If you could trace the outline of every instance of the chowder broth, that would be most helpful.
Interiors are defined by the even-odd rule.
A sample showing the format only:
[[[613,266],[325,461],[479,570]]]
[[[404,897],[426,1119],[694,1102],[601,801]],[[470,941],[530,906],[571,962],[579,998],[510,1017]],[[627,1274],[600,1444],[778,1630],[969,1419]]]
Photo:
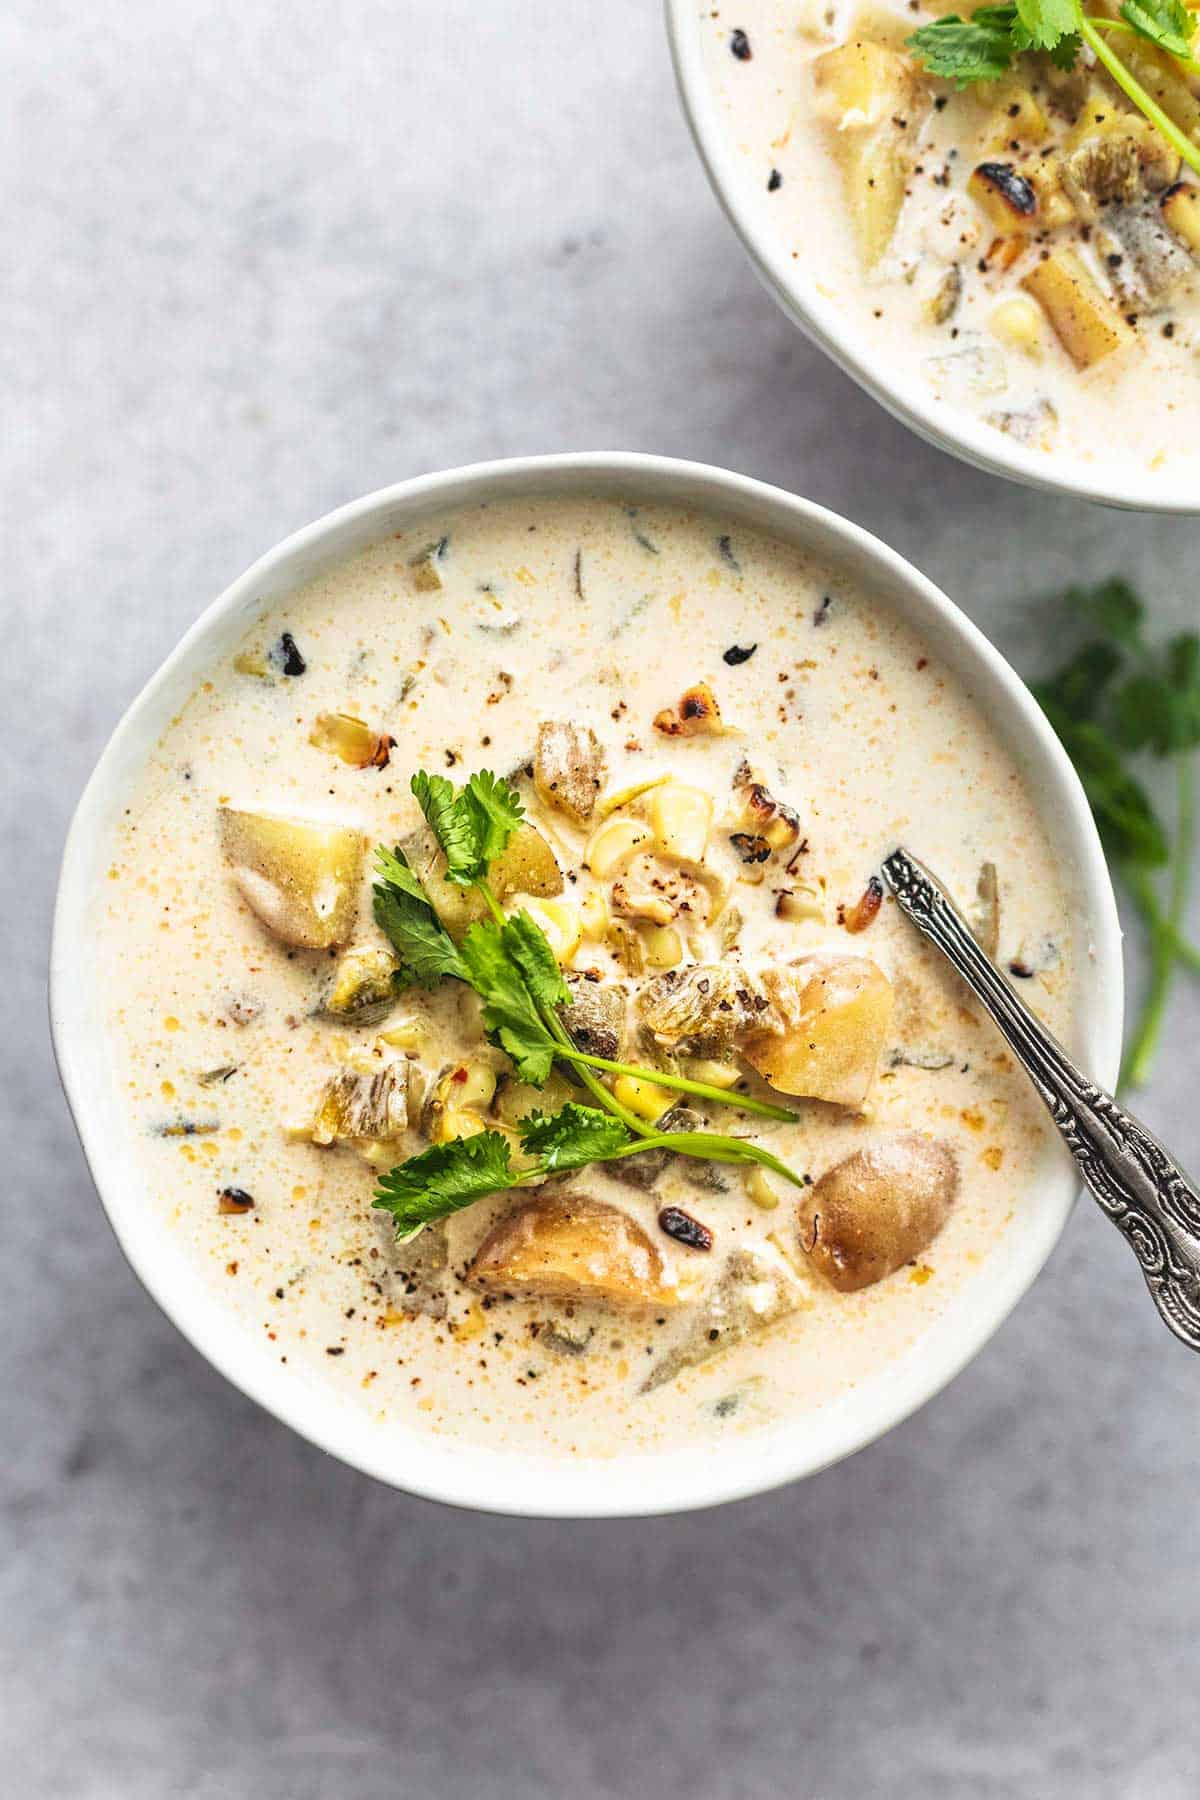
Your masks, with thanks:
[[[966,994],[871,882],[883,854],[901,838],[940,872],[1052,1029],[1071,1035],[1069,896],[1021,775],[956,678],[876,596],[782,543],[699,512],[580,498],[477,504],[382,541],[273,607],[199,687],[149,758],[115,838],[97,938],[110,1040],[150,1198],[248,1334],[389,1430],[412,1429],[499,1447],[587,1457],[714,1439],[819,1409],[909,1349],[1035,1205],[1039,1172],[1060,1154],[1024,1078]],[[560,794],[518,777],[562,890],[519,899],[544,925],[585,993],[623,991],[624,1061],[732,1072],[738,1091],[789,1102],[796,1123],[775,1124],[705,1102],[710,1129],[750,1135],[816,1183],[850,1159],[921,1134],[954,1177],[945,1225],[874,1284],[841,1292],[796,1223],[811,1190],[675,1157],[641,1187],[599,1165],[569,1177],[565,1204],[624,1222],[635,1275],[652,1267],[655,1301],[641,1308],[509,1294],[503,1229],[529,1192],[479,1202],[405,1245],[370,1203],[379,1171],[458,1131],[465,1114],[510,1124],[521,1098],[480,1032],[477,1002],[459,985],[374,998],[359,979],[388,948],[371,920],[368,856],[333,947],[300,947],[230,834],[230,817],[317,821],[369,845],[414,842],[411,772],[527,771],[547,723],[585,735],[600,755],[573,817]],[[871,1014],[869,1056],[818,1078],[839,1101],[803,1097],[779,1060],[778,983],[795,969],[870,969],[889,1001]],[[693,970],[734,966],[764,1012],[766,1035],[673,1044],[647,993],[676,1002]],[[662,869],[642,843],[663,822],[657,796],[681,787],[709,798],[705,851]],[[408,1094],[357,1137],[328,1096],[402,1063]],[[605,875],[596,833],[625,818],[640,847]],[[718,710],[720,730],[675,730],[700,684]],[[711,1234],[707,1249],[673,1215]]]

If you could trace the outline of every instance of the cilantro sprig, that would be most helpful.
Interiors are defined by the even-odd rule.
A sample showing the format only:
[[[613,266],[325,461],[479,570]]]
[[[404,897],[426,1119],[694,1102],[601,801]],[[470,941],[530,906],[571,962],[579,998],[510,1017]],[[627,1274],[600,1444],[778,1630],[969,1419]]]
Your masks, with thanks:
[[[799,1186],[803,1180],[773,1155],[746,1141],[708,1133],[633,1133],[612,1113],[570,1101],[554,1114],[533,1113],[518,1125],[520,1160],[516,1161],[510,1139],[494,1129],[433,1146],[387,1172],[380,1179],[374,1205],[392,1215],[399,1239],[411,1237],[428,1225],[495,1193],[538,1184],[554,1176],[598,1162],[610,1162],[659,1148],[723,1163],[757,1162]]]
[[[758,1164],[801,1186],[803,1178],[751,1141],[715,1132],[658,1132],[619,1102],[595,1073],[624,1075],[761,1117],[790,1121],[795,1115],[783,1108],[669,1072],[620,1062],[579,1050],[557,1014],[572,998],[548,941],[527,911],[505,916],[488,884],[487,873],[525,817],[517,792],[489,772],[479,773],[458,790],[444,777],[419,771],[410,785],[445,859],[447,880],[478,890],[490,915],[472,924],[457,945],[441,923],[424,886],[401,849],[378,848],[374,917],[395,948],[400,962],[397,985],[436,988],[446,979],[458,980],[478,994],[487,1038],[505,1052],[521,1082],[542,1088],[556,1061],[565,1063],[597,1104],[591,1107],[571,1102],[554,1115],[534,1114],[519,1127],[522,1161],[514,1164],[509,1138],[494,1129],[430,1148],[390,1171],[380,1182],[375,1204],[392,1213],[403,1236],[488,1194],[541,1181],[554,1173],[666,1145],[674,1152],[712,1162]]]
[[[1153,124],[1192,169],[1200,174],[1200,147],[1176,124],[1118,54],[1110,40],[1130,35],[1148,42],[1175,60],[1189,74],[1200,73],[1193,49],[1199,21],[1183,0],[1124,0],[1117,18],[1087,13],[1082,0],[1018,0],[1008,5],[984,5],[965,18],[953,13],[922,26],[906,41],[929,73],[954,82],[959,88],[1001,77],[1023,53],[1045,51],[1061,68],[1072,69],[1085,43],[1116,84]]]
[[[1200,952],[1184,936],[1195,831],[1194,752],[1200,744],[1200,636],[1182,633],[1157,650],[1144,640],[1144,606],[1126,581],[1112,580],[1092,589],[1070,589],[1059,602],[1098,632],[1051,677],[1032,688],[1075,765],[1112,864],[1148,932],[1150,956],[1150,982],[1122,1061],[1122,1083],[1141,1088],[1150,1075],[1177,966],[1200,974]],[[1145,754],[1174,765],[1175,816],[1173,833],[1165,826],[1130,761]]]

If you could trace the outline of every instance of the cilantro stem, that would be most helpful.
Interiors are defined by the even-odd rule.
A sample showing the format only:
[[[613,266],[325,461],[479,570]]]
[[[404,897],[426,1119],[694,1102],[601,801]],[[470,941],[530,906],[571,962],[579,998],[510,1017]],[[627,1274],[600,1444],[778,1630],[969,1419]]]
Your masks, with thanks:
[[[750,1114],[784,1122],[795,1122],[796,1115],[787,1109],[756,1100],[746,1095],[649,1067],[628,1065],[601,1057],[580,1052],[572,1046],[570,1050],[564,1049],[564,1057],[575,1063],[636,1079],[733,1107]]]
[[[1137,910],[1152,933],[1163,933],[1178,961],[1191,973],[1200,975],[1200,949],[1173,926],[1160,904],[1149,876],[1143,868],[1125,863],[1120,865],[1122,879]]]
[[[1137,1025],[1122,1063],[1121,1085],[1140,1089],[1147,1083],[1163,1025],[1174,965],[1178,958],[1176,948],[1189,896],[1195,819],[1192,759],[1185,754],[1176,757],[1177,822],[1172,861],[1170,901],[1165,918],[1166,930],[1156,924],[1153,929],[1150,985]]]
[[[1093,16],[1089,21],[1098,31],[1106,31],[1136,38],[1141,37],[1145,40],[1144,35],[1123,19],[1110,19]],[[1172,58],[1186,72],[1192,74],[1200,73],[1200,63],[1193,57],[1183,57],[1171,51]]]
[[[1200,148],[1187,137],[1140,83],[1107,43],[1099,26],[1107,25],[1108,21],[1098,21],[1081,12],[1079,22],[1081,35],[1115,82],[1156,127],[1194,172],[1200,173]]]

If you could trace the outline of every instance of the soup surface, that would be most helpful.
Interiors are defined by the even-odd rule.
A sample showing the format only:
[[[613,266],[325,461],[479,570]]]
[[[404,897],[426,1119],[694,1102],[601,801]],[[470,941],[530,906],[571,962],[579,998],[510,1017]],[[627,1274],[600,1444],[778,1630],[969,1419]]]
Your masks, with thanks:
[[[743,177],[742,206],[790,258],[798,279],[838,308],[875,364],[1048,458],[1063,449],[1088,463],[1168,474],[1194,465],[1200,437],[1200,190],[1176,153],[1085,53],[1068,73],[1044,57],[1021,56],[1008,76],[960,90],[920,69],[905,40],[952,7],[876,0],[866,7],[815,0],[748,0],[737,8],[697,9],[714,98]],[[1123,54],[1193,142],[1200,142],[1200,84],[1136,39],[1123,38]]]
[[[146,1179],[147,1200],[185,1239],[197,1273],[273,1355],[379,1422],[499,1446],[587,1457],[728,1436],[817,1409],[912,1348],[1002,1239],[1034,1214],[1038,1176],[1061,1152],[997,1035],[872,879],[883,855],[900,839],[940,873],[1040,1015],[1069,1039],[1072,975],[1068,897],[1023,779],[962,688],[876,597],[784,545],[704,514],[583,498],[480,504],[381,542],[275,607],[199,687],[151,755],[114,839],[97,940],[114,1061]],[[490,874],[505,913],[527,912],[567,970],[574,1048],[703,1087],[699,1096],[593,1070],[637,1132],[710,1131],[737,1140],[733,1162],[653,1150],[462,1207],[406,1243],[372,1201],[379,1175],[415,1155],[493,1131],[521,1158],[521,1119],[594,1098],[557,1066],[539,1093],[485,1037],[477,999],[461,981],[402,986],[392,945],[371,916],[372,845],[401,846],[456,940],[477,894],[447,883],[409,785],[417,769],[460,783],[483,768],[511,776],[527,818]],[[737,1160],[745,1143],[764,1147],[795,1179]]]

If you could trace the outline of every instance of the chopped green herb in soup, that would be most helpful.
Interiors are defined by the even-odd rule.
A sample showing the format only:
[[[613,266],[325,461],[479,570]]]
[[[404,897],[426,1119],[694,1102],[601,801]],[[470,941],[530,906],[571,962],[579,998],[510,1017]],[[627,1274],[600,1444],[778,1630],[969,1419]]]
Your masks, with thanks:
[[[1024,1079],[965,992],[903,921],[875,874],[884,853],[903,837],[959,894],[989,952],[1029,970],[1022,991],[1056,1030],[1071,1031],[1070,897],[1021,776],[962,687],[874,594],[784,545],[701,513],[583,499],[478,505],[389,538],[288,598],[212,669],[149,759],[115,839],[99,934],[114,1054],[150,1196],[251,1338],[389,1428],[573,1456],[662,1447],[763,1428],[821,1406],[908,1350],[1036,1205],[1037,1174],[1057,1153]]]

